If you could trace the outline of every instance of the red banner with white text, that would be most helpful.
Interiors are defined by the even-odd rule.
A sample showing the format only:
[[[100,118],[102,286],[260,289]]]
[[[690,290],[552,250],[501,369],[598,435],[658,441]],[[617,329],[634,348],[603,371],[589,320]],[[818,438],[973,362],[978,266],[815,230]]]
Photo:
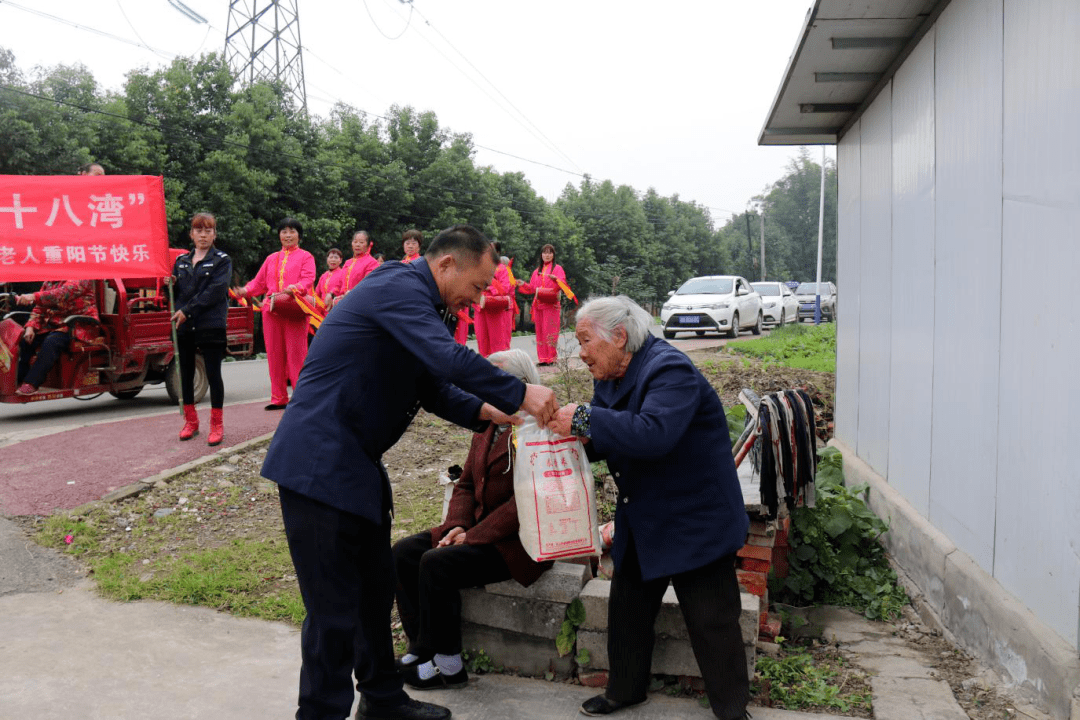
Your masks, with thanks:
[[[24,176],[0,175],[0,282],[147,277],[163,277],[171,274],[173,264],[169,254],[162,178],[158,176]]]

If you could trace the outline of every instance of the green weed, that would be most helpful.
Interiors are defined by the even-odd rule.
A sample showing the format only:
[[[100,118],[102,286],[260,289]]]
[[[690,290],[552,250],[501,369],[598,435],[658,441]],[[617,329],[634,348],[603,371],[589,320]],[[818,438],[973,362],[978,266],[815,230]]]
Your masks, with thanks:
[[[769,336],[728,345],[727,350],[759,358],[767,365],[772,364],[789,367],[824,372],[835,372],[836,340],[836,330],[835,323],[824,323],[818,326],[797,324],[780,327],[771,332]]]
[[[868,486],[846,487],[843,482],[842,455],[834,448],[824,448],[818,452],[819,460],[816,482],[816,508],[795,508],[791,516],[790,553],[790,570],[787,579],[772,578],[771,584],[776,601],[793,605],[826,604],[852,607],[861,610],[869,619],[891,619],[899,616],[902,608],[909,600],[887,560],[885,549],[878,539],[889,527],[868,508],[863,498]]]
[[[837,675],[837,671],[815,663],[809,653],[796,653],[778,659],[766,656],[759,657],[756,667],[758,682],[767,681],[769,697],[776,707],[793,710],[809,707],[828,707],[847,712],[852,706],[870,708],[870,698],[863,694],[842,695],[842,689],[829,681]]]

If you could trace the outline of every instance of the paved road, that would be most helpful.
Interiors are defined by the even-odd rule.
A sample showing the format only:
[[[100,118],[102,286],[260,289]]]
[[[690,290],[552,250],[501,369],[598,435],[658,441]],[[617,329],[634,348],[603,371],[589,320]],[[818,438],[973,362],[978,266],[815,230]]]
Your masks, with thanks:
[[[88,401],[71,398],[25,404],[0,404],[0,448],[13,443],[39,436],[94,424],[138,417],[147,417],[178,413],[177,406],[168,399],[164,384],[147,386],[135,399],[120,401],[107,393]],[[263,401],[269,401],[269,382],[265,359],[222,364],[222,371],[228,403]],[[209,397],[202,402],[208,407]]]
[[[131,400],[117,400],[107,393],[91,400],[66,399],[27,404],[0,404],[0,449],[17,442],[100,423],[140,417],[148,418],[176,412],[175,405],[169,401],[163,384],[146,387],[140,395]],[[269,402],[269,383],[265,359],[223,364],[227,403]],[[700,338],[686,332],[672,343],[683,351],[720,346],[731,341],[712,335]],[[578,346],[572,333],[563,333],[559,342],[560,353],[576,357]],[[513,337],[512,346],[524,350],[535,358],[535,340],[533,335]],[[661,327],[655,326],[652,332],[661,336]],[[750,339],[752,335],[744,333],[741,339]],[[475,341],[470,341],[469,345],[475,349]],[[200,407],[209,403],[206,398]]]

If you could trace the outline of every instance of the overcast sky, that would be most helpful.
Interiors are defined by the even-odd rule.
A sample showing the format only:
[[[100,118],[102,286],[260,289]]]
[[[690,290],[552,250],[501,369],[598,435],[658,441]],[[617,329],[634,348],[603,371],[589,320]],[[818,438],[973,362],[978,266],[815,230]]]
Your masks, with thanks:
[[[812,0],[547,0],[415,0],[412,7],[397,0],[296,0],[299,6],[309,111],[324,117],[336,100],[379,116],[394,103],[436,112],[443,128],[473,134],[477,164],[524,173],[538,193],[551,200],[584,172],[595,178],[696,202],[709,208],[718,226],[781,175],[798,148],[757,147],[757,139]],[[229,0],[183,0],[209,22],[197,25],[163,0],[0,0],[0,45],[12,51],[24,73],[39,65],[85,63],[102,88],[120,89],[129,70],[168,64],[174,57],[224,49]]]

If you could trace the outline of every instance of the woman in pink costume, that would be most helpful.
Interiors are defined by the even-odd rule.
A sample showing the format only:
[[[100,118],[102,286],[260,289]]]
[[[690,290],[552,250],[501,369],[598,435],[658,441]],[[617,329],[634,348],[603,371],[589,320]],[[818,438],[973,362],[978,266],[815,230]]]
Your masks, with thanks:
[[[304,295],[312,292],[316,274],[314,257],[308,252],[299,248],[303,230],[301,223],[293,218],[286,218],[278,225],[278,234],[282,249],[270,255],[252,280],[236,292],[240,297],[267,294],[262,306],[262,324],[271,384],[271,403],[266,406],[267,410],[283,409],[289,400],[286,382],[290,382],[295,389],[307,352],[308,317],[295,301],[294,291]]]
[[[510,349],[513,319],[511,306],[514,301],[514,289],[511,284],[506,263],[501,263],[496,269],[492,282],[484,291],[482,305],[474,306],[475,328],[479,351],[482,356],[487,357],[493,353]]]
[[[538,364],[542,366],[554,365],[556,358],[559,333],[561,308],[559,295],[561,291],[556,278],[565,282],[566,278],[563,268],[554,262],[554,247],[550,244],[545,244],[541,251],[541,258],[528,283],[520,283],[519,289],[523,294],[531,296],[532,303],[531,316],[536,329],[536,339]]]
[[[379,266],[379,262],[372,256],[371,251],[373,245],[366,231],[359,230],[354,233],[351,244],[353,257],[344,263],[337,277],[337,281],[332,287],[332,291],[337,301],[358,284],[372,271]]]
[[[332,298],[331,290],[338,280],[343,258],[342,252],[336,248],[331,248],[327,253],[326,259],[328,268],[320,277],[315,287],[314,294],[328,304],[329,304]]]

